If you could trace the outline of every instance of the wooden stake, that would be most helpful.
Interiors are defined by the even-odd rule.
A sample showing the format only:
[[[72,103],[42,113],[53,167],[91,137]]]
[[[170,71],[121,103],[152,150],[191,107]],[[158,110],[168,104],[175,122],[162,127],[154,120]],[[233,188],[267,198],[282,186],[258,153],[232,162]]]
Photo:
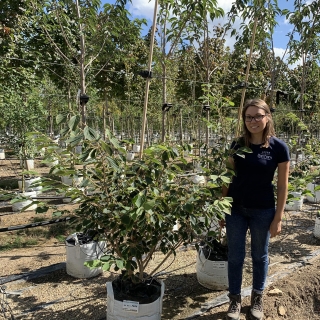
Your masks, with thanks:
[[[256,30],[257,29],[258,17],[256,17],[254,23],[252,37],[251,41],[250,50],[247,66],[245,78],[245,84],[249,83],[248,82],[250,68],[252,55],[253,54],[253,50],[255,38]],[[236,135],[238,137],[240,136],[241,120],[241,118],[244,102],[246,91],[246,86],[245,86],[242,91],[241,101],[240,106],[238,112],[238,122],[237,126]]]
[[[146,78],[145,95],[144,104],[143,115],[141,132],[140,143],[140,152],[139,156],[140,160],[142,159],[144,148],[145,130],[146,124],[146,120],[148,101],[149,87],[151,79],[152,78],[148,77]],[[154,10],[153,23],[150,42],[150,50],[149,54],[148,69],[150,75],[152,62],[153,54],[154,42],[156,26],[156,22],[158,5],[158,0],[155,0]]]

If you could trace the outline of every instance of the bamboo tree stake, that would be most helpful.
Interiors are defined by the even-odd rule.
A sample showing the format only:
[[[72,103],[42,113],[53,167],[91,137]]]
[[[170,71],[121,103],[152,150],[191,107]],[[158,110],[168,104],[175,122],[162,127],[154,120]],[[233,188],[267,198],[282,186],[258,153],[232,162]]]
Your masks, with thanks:
[[[79,21],[79,25],[80,43],[80,47],[81,51],[80,56],[80,81],[81,91],[80,95],[86,93],[85,76],[85,65],[84,67],[85,59],[85,42],[83,26],[81,22],[81,16],[79,2],[80,1],[76,0],[76,6],[77,14]],[[84,129],[86,125],[86,116],[87,118],[86,111],[86,105],[85,103],[81,103],[81,107],[82,129]]]
[[[250,50],[247,66],[245,78],[245,85],[242,91],[242,93],[240,105],[238,112],[238,121],[236,133],[236,137],[239,137],[240,133],[241,120],[242,110],[243,108],[246,91],[246,85],[248,81],[250,68],[253,51],[254,44],[256,31],[257,27],[258,19],[258,17],[256,17],[254,23],[252,37],[251,41]]]
[[[146,122],[146,118],[148,102],[149,87],[151,79],[149,76],[146,78],[145,95],[144,104],[143,115],[141,132],[140,147],[140,152],[139,156],[140,160],[142,159],[144,148],[145,132]],[[150,42],[150,48],[148,66],[148,71],[150,75],[152,62],[153,54],[154,42],[156,26],[156,22],[158,6],[158,0],[155,0],[154,10],[153,23]]]

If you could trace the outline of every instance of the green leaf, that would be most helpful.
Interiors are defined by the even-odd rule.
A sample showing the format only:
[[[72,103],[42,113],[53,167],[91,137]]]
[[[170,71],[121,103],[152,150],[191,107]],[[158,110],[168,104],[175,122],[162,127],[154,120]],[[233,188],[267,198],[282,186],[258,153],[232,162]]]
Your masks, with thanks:
[[[125,214],[126,215],[122,215],[121,218],[121,222],[126,226],[130,225],[131,221],[131,220],[130,216]]]
[[[230,183],[231,181],[230,177],[224,176],[220,176],[221,180],[226,183]]]
[[[138,208],[140,207],[145,203],[146,199],[146,198],[143,193],[140,192],[139,194],[134,197],[133,202]]]
[[[99,139],[100,137],[99,133],[92,128],[88,127],[87,125],[84,129],[83,134],[84,132],[84,138],[89,140],[90,141],[94,141]]]
[[[116,171],[118,171],[120,169],[116,161],[112,158],[108,156],[105,158],[107,159],[110,166]]]
[[[80,122],[80,115],[74,115],[76,116],[72,116],[69,121],[68,123],[68,127],[73,131],[75,131],[78,126]]]
[[[252,153],[253,151],[248,147],[241,147],[237,150],[248,153]]]
[[[94,268],[101,267],[102,264],[100,260],[93,260],[89,261],[85,261],[84,263],[84,266],[86,266],[90,268]]]
[[[111,264],[107,262],[108,263],[103,263],[102,268],[102,270],[107,271],[109,271],[112,265],[113,264]]]
[[[211,230],[207,233],[207,237],[216,237],[217,236],[217,232]]]
[[[145,210],[149,210],[151,209],[155,206],[156,202],[156,200],[148,200],[150,201],[146,201],[143,205],[143,207]]]
[[[111,256],[112,255],[104,255],[100,257],[100,261],[104,263],[108,262],[109,260],[110,262]]]
[[[192,213],[194,209],[194,205],[191,203],[186,203],[183,208],[184,208],[185,211],[191,213]]]
[[[116,260],[116,264],[117,266],[120,270],[124,269],[124,264],[123,260]]]
[[[68,145],[69,143],[71,147],[74,147],[80,144],[83,138],[83,135],[81,134],[74,136],[66,140],[66,142]]]
[[[49,209],[49,207],[47,206],[41,206],[36,208],[36,213],[39,214],[47,212]]]
[[[56,123],[57,125],[61,125],[62,123],[66,123],[67,121],[67,113],[63,114],[58,114],[56,117]]]
[[[218,179],[218,175],[210,175],[210,179],[214,181],[216,181]]]

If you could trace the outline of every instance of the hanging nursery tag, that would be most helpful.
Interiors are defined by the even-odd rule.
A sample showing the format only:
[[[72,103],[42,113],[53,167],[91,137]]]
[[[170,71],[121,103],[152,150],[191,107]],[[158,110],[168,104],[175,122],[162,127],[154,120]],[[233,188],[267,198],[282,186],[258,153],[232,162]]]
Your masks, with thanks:
[[[125,300],[123,300],[123,310],[128,311],[134,312],[138,313],[139,303],[140,302]]]

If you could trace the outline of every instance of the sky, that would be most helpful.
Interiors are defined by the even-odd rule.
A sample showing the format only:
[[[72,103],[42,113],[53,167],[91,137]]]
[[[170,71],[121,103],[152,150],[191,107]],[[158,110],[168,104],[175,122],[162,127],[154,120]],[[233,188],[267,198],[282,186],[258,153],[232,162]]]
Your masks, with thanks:
[[[153,17],[154,11],[154,0],[132,0],[132,3],[128,4],[127,8],[133,18],[144,18],[148,20],[148,25],[143,31],[144,35],[148,31],[152,24]],[[273,36],[274,42],[274,46],[276,55],[283,57],[282,56],[285,51],[288,40],[287,34],[291,32],[293,28],[284,17],[278,19],[278,25]],[[231,8],[232,4],[235,0],[218,0],[218,6],[222,8],[226,14]],[[293,0],[278,0],[278,4],[281,9],[286,8],[293,11]],[[226,38],[226,45],[232,48],[235,41],[234,37],[228,36],[227,34]],[[218,19],[213,22],[214,26],[220,23],[222,25],[226,22],[226,18],[224,19]],[[102,0],[102,3],[114,3],[116,0]],[[240,20],[236,23],[240,24]]]

